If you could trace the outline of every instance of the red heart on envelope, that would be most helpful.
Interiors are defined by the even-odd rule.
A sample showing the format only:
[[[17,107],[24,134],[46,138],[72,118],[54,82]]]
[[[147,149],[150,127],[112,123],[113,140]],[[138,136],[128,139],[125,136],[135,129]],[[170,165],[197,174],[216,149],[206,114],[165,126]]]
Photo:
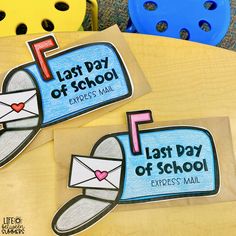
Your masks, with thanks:
[[[19,104],[13,103],[11,106],[11,107],[14,111],[18,113],[22,110],[24,109],[25,105],[24,103],[17,103]]]
[[[100,181],[104,180],[104,178],[105,180],[108,175],[108,173],[109,172],[105,171],[96,170],[95,173],[96,178]]]

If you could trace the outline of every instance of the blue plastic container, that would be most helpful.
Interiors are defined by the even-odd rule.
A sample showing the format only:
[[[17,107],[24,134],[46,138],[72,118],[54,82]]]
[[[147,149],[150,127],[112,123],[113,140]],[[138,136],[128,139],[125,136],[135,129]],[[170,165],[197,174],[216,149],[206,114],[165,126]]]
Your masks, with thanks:
[[[130,16],[132,23],[130,21],[126,32],[137,32],[147,34],[177,38],[213,45],[219,44],[226,34],[230,24],[230,0],[216,0],[212,1],[204,0],[154,0],[151,1],[147,0],[129,0],[128,4]]]

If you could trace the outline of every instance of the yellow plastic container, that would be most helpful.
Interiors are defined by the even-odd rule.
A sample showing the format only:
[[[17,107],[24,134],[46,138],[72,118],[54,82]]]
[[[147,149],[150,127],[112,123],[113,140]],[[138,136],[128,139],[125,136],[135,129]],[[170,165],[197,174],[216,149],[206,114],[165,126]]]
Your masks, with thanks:
[[[5,36],[23,34],[44,33],[46,32],[75,31],[79,30],[81,26],[85,16],[86,10],[86,0],[67,0],[63,1],[57,0],[42,0],[38,1],[22,0],[0,0],[0,36]],[[92,4],[92,29],[97,31],[98,21],[98,6],[96,0],[88,0],[89,3]]]

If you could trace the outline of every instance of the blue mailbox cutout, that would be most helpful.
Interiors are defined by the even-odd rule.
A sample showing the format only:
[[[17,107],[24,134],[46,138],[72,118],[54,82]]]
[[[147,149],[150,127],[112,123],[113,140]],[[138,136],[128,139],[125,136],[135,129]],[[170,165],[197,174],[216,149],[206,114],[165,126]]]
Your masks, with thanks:
[[[140,131],[141,146],[143,151],[141,155],[133,155],[130,148],[129,135],[125,133],[115,135],[121,144],[124,155],[125,169],[125,173],[123,183],[123,188],[120,200],[120,203],[124,203],[146,201],[155,201],[165,199],[207,195],[212,195],[217,193],[219,189],[219,172],[216,152],[212,136],[207,130],[195,127],[172,127],[168,128],[163,128]]]
[[[0,95],[0,121],[3,127],[0,133],[2,149],[0,153],[0,167],[4,166],[19,154],[30,142],[42,128],[76,117],[122,100],[130,98],[133,93],[133,85],[126,67],[119,53],[113,44],[106,42],[99,42],[86,44],[73,47],[59,52],[49,56],[44,55],[47,52],[56,49],[58,45],[53,35],[50,35],[28,42],[34,61],[17,67],[11,70],[6,76],[3,82],[2,91]]]
[[[177,198],[192,197],[216,195],[219,191],[220,183],[219,169],[216,150],[213,138],[210,132],[203,128],[188,126],[177,126],[139,130],[138,125],[145,123],[152,122],[152,118],[151,111],[145,110],[146,111],[127,112],[128,122],[128,132],[115,133],[106,135],[98,140],[93,147],[89,156],[77,155],[72,155],[68,182],[68,186],[72,188],[83,188],[83,194],[74,197],[58,210],[52,221],[52,228],[57,235],[65,235],[77,233],[86,229],[95,223],[107,214],[118,204],[129,204],[164,200]]]
[[[52,73],[53,79],[46,81],[42,77],[38,64],[34,62],[21,66],[11,71],[3,84],[7,84],[8,78],[10,78],[18,71],[24,71],[30,75],[34,80],[37,87],[41,102],[42,118],[42,127],[48,126],[74,117],[91,111],[115,102],[128,98],[132,96],[132,85],[125,65],[116,49],[111,43],[103,42],[99,43],[95,43],[78,46],[47,57],[47,61]]]

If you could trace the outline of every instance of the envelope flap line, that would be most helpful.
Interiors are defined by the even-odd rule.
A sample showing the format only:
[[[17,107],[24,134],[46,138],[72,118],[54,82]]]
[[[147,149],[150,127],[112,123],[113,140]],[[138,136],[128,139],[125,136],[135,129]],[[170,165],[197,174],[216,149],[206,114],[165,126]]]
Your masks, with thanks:
[[[12,110],[2,116],[0,118],[1,119],[5,117],[14,111]]]
[[[80,160],[76,158],[75,159],[78,163],[79,161],[79,165],[80,164],[86,168],[93,172],[95,172],[95,170],[94,170]]]
[[[90,178],[83,181],[77,183],[69,186],[70,187],[77,187],[77,186],[92,180],[98,178],[96,176],[91,178]],[[107,179],[103,179],[106,181],[116,189],[118,190],[120,189],[116,187],[118,186],[116,186],[108,180]]]
[[[26,109],[22,109],[22,110],[27,112],[33,115],[37,116],[39,115],[35,113]]]
[[[105,181],[106,181],[110,184],[116,189],[118,190],[117,186],[116,186],[108,180],[106,178]]]
[[[90,178],[80,182],[73,185],[69,185],[72,187],[72,186],[76,186],[80,184],[82,184],[91,180],[92,180],[96,178],[96,176],[91,178]]]
[[[2,104],[6,106],[10,107],[12,106],[8,104],[1,101],[0,100],[0,104]]]
[[[5,105],[11,108],[12,110],[0,117],[0,119],[4,118],[5,117],[11,113],[15,111],[12,107],[12,105],[5,104],[1,102],[0,103]],[[33,115],[37,116],[39,115],[35,113],[24,108],[22,109],[21,110],[29,113]],[[13,105],[15,105],[14,103]]]
[[[116,167],[115,168],[107,172],[109,173],[113,172],[120,168],[121,168],[122,165],[120,165]]]
[[[36,96],[36,93],[34,94],[25,101],[24,103],[26,103]]]

